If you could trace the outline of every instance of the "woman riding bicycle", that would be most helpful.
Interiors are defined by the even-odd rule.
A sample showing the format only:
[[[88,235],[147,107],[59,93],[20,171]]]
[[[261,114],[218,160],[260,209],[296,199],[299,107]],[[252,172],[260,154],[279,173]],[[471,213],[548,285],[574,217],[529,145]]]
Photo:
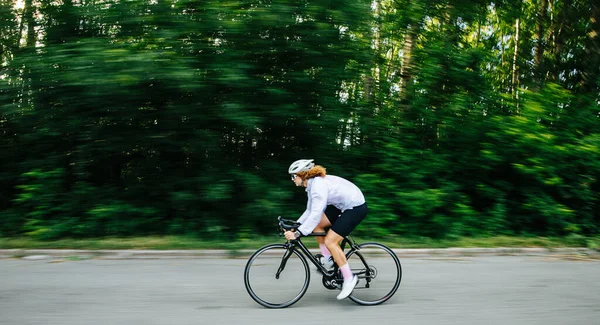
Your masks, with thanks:
[[[312,159],[300,159],[291,164],[288,171],[296,186],[304,186],[308,195],[307,208],[297,221],[302,224],[295,232],[289,231],[284,232],[286,239],[293,240],[303,235],[307,235],[313,232],[324,232],[326,228],[330,228],[325,237],[316,236],[323,258],[320,262],[328,269],[332,268],[334,261],[339,267],[344,279],[341,292],[336,298],[340,300],[350,296],[359,279],[353,273],[339,244],[365,217],[367,213],[367,206],[364,196],[358,187],[349,181],[340,177],[326,174],[325,168],[314,164]]]

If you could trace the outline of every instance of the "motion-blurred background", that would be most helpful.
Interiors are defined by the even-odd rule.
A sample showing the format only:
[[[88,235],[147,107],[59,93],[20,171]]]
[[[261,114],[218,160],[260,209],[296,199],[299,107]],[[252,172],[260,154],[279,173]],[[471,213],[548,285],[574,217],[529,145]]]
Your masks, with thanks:
[[[371,237],[416,236],[442,238],[497,236],[548,236],[584,238],[598,234],[600,227],[600,5],[594,0],[422,0],[271,0],[0,0],[0,236],[42,239],[168,235],[190,235],[205,239],[274,234],[276,215],[295,218],[303,211],[307,195],[290,181],[287,168],[295,159],[312,158],[333,174],[350,179],[363,190],[370,208],[369,216],[355,233]]]

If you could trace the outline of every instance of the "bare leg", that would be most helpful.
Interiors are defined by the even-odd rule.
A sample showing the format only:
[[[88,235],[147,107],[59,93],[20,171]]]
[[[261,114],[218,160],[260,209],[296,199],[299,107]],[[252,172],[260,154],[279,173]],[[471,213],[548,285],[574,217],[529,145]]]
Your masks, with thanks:
[[[330,227],[331,227],[331,224],[329,220],[325,214],[323,212],[322,217],[320,223],[315,228],[312,232],[325,232],[325,228]],[[324,244],[325,242],[325,236],[318,236],[314,237],[316,238],[318,244]]]
[[[328,249],[331,253],[337,265],[340,267],[346,264],[347,262],[346,258],[343,251],[339,245],[343,238],[343,237],[337,234],[337,233],[330,229],[324,239],[324,242]]]
[[[358,281],[357,276],[353,274],[351,269],[343,252],[339,244],[344,238],[338,234],[334,231],[330,229],[325,237],[325,244],[331,253],[336,263],[339,267],[340,272],[342,273],[343,279],[342,289],[336,298],[339,300],[347,298],[352,292]]]

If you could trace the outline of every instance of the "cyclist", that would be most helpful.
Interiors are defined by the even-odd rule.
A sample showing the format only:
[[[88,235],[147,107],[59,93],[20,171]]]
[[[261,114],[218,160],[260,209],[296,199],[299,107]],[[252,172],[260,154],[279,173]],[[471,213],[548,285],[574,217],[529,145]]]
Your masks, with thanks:
[[[323,232],[330,227],[325,237],[321,236],[315,236],[323,256],[321,263],[328,269],[332,268],[334,261],[338,265],[344,279],[341,291],[337,297],[338,301],[348,297],[352,292],[358,281],[357,276],[352,273],[351,269],[339,244],[367,215],[367,206],[363,194],[357,186],[344,178],[326,174],[326,169],[322,166],[314,164],[313,159],[300,159],[291,164],[288,171],[295,185],[305,187],[308,195],[307,208],[297,221],[302,224],[294,232],[290,231],[285,232],[286,239],[293,240],[303,235],[307,235],[313,232]]]

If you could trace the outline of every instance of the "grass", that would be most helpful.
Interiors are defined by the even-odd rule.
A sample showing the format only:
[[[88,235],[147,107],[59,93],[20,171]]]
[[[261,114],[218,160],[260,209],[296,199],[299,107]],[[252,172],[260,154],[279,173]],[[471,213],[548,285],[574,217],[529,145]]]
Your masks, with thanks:
[[[193,249],[227,249],[231,250],[250,249],[256,249],[266,244],[285,241],[279,236],[249,238],[234,240],[225,239],[205,240],[199,238],[179,236],[162,236],[160,237],[108,238],[86,239],[64,239],[49,241],[37,240],[29,238],[0,238],[0,249],[83,249],[87,250],[126,249],[178,250]],[[381,238],[355,238],[357,242],[378,241],[392,248],[437,248],[460,247],[468,248],[479,247],[487,248],[496,247],[534,247],[547,248],[570,247],[587,247],[593,249],[600,250],[600,236],[593,237],[573,236],[556,238],[544,237],[509,237],[505,236],[476,238],[468,237],[449,239],[413,238],[398,237]],[[316,242],[311,238],[303,240],[309,248],[317,247]]]

